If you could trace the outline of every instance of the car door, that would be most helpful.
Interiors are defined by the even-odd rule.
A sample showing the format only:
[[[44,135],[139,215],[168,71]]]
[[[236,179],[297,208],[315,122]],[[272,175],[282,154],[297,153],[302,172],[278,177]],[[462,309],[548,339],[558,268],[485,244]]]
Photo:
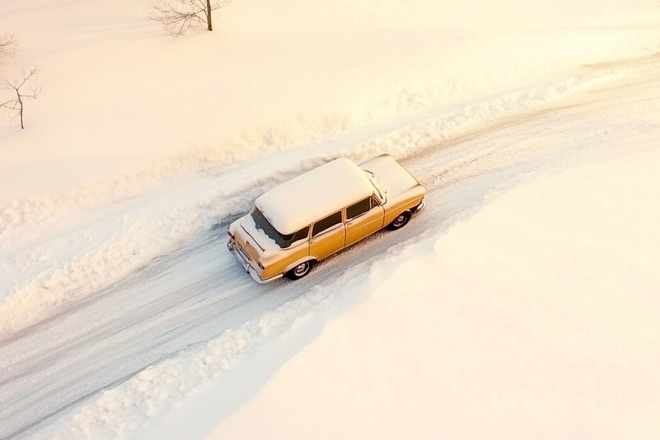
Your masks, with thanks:
[[[384,209],[374,201],[372,197],[368,197],[346,208],[346,241],[345,245],[348,246],[360,240],[381,229],[383,227]]]
[[[343,222],[342,211],[339,211],[316,222],[312,227],[312,236],[310,242],[310,254],[320,260],[342,249],[345,243],[345,227]]]

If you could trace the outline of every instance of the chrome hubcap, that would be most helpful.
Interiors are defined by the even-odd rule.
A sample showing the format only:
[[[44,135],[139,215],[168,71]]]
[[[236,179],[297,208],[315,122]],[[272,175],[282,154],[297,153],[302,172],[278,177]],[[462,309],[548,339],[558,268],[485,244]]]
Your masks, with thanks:
[[[307,262],[299,264],[294,270],[294,273],[299,276],[300,275],[304,274],[308,269],[308,264]]]

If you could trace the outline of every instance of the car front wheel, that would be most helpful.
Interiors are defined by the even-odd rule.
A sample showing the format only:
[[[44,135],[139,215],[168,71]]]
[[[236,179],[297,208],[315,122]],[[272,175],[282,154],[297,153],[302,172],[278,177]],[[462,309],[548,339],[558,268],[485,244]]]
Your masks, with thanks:
[[[410,211],[405,211],[400,214],[392,221],[388,227],[392,230],[396,230],[401,228],[406,225],[409,221],[411,217],[411,215]]]
[[[299,264],[292,269],[287,272],[287,277],[293,280],[299,279],[307,275],[311,270],[314,262],[308,260]]]

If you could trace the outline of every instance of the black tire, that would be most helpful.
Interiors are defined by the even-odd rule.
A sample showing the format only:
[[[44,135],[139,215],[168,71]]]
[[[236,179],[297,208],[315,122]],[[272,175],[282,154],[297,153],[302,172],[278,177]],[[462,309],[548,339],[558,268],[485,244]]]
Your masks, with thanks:
[[[409,221],[411,217],[411,212],[409,211],[404,211],[397,216],[387,227],[391,230],[396,230],[401,228],[405,226]]]
[[[290,280],[296,280],[302,278],[308,274],[311,270],[313,266],[313,261],[309,260],[299,264],[287,272],[286,275]]]

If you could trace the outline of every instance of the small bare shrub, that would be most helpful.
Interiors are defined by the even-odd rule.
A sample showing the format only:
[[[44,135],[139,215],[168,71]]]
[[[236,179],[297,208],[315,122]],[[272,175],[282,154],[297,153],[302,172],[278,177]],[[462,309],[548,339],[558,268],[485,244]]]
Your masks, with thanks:
[[[230,0],[159,0],[150,4],[148,15],[150,19],[161,22],[167,35],[176,36],[181,36],[190,30],[205,24],[208,31],[213,31],[212,18],[212,12],[228,4]]]
[[[5,89],[14,90],[16,97],[0,104],[0,108],[3,112],[7,111],[15,113],[11,120],[14,120],[17,116],[20,120],[21,128],[24,129],[24,106],[25,100],[37,98],[41,91],[42,86],[35,83],[33,77],[38,74],[38,68],[34,67],[28,72],[22,70],[21,79],[15,79],[14,81],[10,81],[5,78],[0,79],[0,87]],[[32,83],[33,86],[29,92],[25,93],[21,89],[29,83]]]
[[[15,55],[17,45],[17,41],[13,34],[6,33],[0,37],[0,59],[7,57],[11,57]]]

